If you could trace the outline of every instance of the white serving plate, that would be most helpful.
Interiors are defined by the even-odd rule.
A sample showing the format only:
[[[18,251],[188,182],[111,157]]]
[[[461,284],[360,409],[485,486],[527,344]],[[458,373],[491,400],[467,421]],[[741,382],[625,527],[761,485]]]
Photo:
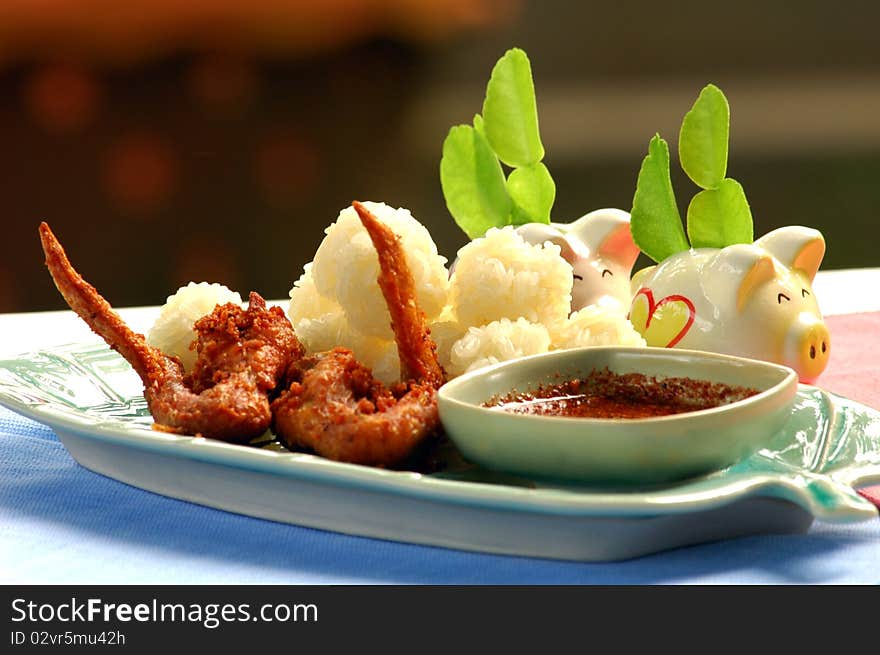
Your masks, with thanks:
[[[118,355],[100,343],[55,348],[0,361],[0,404],[51,427],[75,459],[88,469],[153,492],[225,510],[271,520],[365,536],[486,552],[587,561],[626,559],[679,546],[752,534],[803,532],[815,519],[845,522],[877,518],[877,509],[853,490],[880,481],[880,412],[814,387],[800,386],[789,423],[765,448],[733,467],[674,485],[622,490],[548,484],[495,475],[478,468],[459,465],[435,474],[383,470],[334,462],[316,456],[283,451],[277,447],[240,446],[153,431],[138,378]]]

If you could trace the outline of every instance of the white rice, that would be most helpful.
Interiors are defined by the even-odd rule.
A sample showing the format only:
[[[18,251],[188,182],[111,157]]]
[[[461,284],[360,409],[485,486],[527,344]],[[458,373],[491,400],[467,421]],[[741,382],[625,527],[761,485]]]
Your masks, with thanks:
[[[242,299],[239,293],[233,291],[221,284],[203,282],[199,283],[191,282],[168,297],[161,309],[158,317],[146,336],[147,343],[159,349],[166,354],[178,357],[187,371],[191,370],[196,358],[196,352],[189,348],[196,336],[193,326],[198,319],[211,313],[218,304],[232,303],[242,307]]]
[[[510,226],[499,229],[493,227],[482,237],[474,240],[459,250],[452,275],[450,293],[451,303],[459,321],[466,326],[483,326],[502,319],[516,320],[522,318],[532,323],[550,324],[564,320],[570,311],[573,276],[572,268],[560,255],[560,248],[554,244],[534,245],[528,243]]]
[[[383,339],[369,336],[352,329],[345,314],[340,310],[335,312],[322,314],[314,319],[301,318],[293,325],[297,336],[308,352],[321,352],[330,350],[335,347],[342,347],[350,349],[361,363],[372,369],[374,376],[387,385],[397,382],[400,376],[400,367],[396,343],[393,339]]]
[[[556,349],[605,344],[644,345],[644,341],[627,320],[623,308],[595,305],[570,314],[573,269],[560,255],[559,247],[551,243],[530,245],[511,227],[492,229],[459,250],[451,280],[429,232],[404,209],[395,209],[381,203],[365,203],[370,210],[401,237],[417,287],[417,295],[438,348],[439,360],[451,377],[494,363]],[[399,380],[400,366],[387,309],[376,280],[379,270],[375,248],[352,207],[344,209],[328,229],[312,263],[305,265],[303,274],[291,290],[289,315],[298,336],[308,350],[316,353],[338,346],[347,347],[387,385]]]
[[[344,311],[352,328],[365,335],[387,339],[393,338],[390,326],[390,317],[383,297],[376,281],[379,273],[378,258],[374,247],[355,210],[350,206],[341,211],[336,222],[327,228],[326,234],[315,255],[311,271],[316,290],[324,297],[333,301]],[[365,202],[365,206],[400,237],[415,283],[418,302],[429,321],[438,317],[446,304],[449,283],[445,257],[440,256],[428,230],[412,216],[406,208],[395,209],[383,203]]]
[[[456,376],[485,366],[520,357],[547,352],[551,341],[549,332],[544,325],[530,322],[523,318],[513,321],[505,318],[479,327],[470,327],[464,336],[455,342],[451,349],[450,364],[447,371],[450,376]]]
[[[552,349],[607,345],[646,346],[645,341],[622,312],[597,305],[590,305],[574,313],[562,323],[551,326]]]
[[[453,367],[451,359],[451,354],[454,344],[466,334],[467,328],[456,321],[447,307],[438,319],[429,325],[432,340],[436,343],[438,358],[442,366],[448,373]]]
[[[360,362],[371,368],[376,378],[387,384],[398,382],[400,374],[400,365],[386,303],[377,282],[379,268],[376,250],[354,209],[349,207],[341,212],[336,222],[328,227],[312,263],[305,265],[303,274],[290,291],[291,300],[288,312],[295,331],[305,347],[312,352],[324,351],[339,346],[351,349]],[[405,209],[394,209],[383,203],[364,202],[365,206],[381,221],[390,227],[401,239],[416,286],[417,299],[429,322],[438,320],[447,301],[449,281],[444,257],[440,256],[428,230]]]

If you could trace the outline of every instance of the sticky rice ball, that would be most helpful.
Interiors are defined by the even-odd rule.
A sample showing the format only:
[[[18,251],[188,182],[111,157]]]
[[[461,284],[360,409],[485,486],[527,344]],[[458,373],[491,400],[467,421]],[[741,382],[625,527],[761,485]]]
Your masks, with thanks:
[[[400,367],[396,341],[367,336],[352,329],[344,313],[339,309],[313,318],[302,317],[293,322],[295,333],[308,352],[317,353],[331,350],[335,347],[342,347],[350,349],[358,361],[370,368],[377,379],[387,385],[395,384],[400,379]]]
[[[553,349],[609,345],[636,346],[646,346],[645,340],[634,328],[623,312],[602,305],[589,305],[574,313],[565,321],[550,326],[550,331]]]
[[[187,371],[191,370],[196,360],[196,352],[189,349],[196,336],[193,326],[197,320],[211,313],[218,304],[232,303],[241,306],[242,300],[240,294],[221,284],[203,282],[199,283],[191,282],[169,297],[161,309],[158,317],[146,336],[147,343],[159,349],[165,354],[178,357]]]
[[[288,313],[295,330],[298,323],[305,319],[314,320],[326,314],[342,313],[342,308],[333,300],[323,295],[317,290],[312,273],[313,264],[309,263],[304,266],[304,271],[300,278],[294,283],[294,287],[289,292],[290,301]],[[328,348],[319,348],[316,350],[325,350]]]
[[[436,321],[429,324],[430,335],[437,347],[437,353],[438,359],[442,367],[449,373],[451,366],[451,353],[453,345],[467,332],[467,327],[460,324],[446,308],[441,314]]]
[[[344,346],[342,342],[350,332],[347,320],[340,308],[332,312],[319,313],[312,318],[304,316],[295,319],[291,317],[295,334],[307,351],[313,353],[326,351],[338,346]]]
[[[326,234],[315,255],[311,272],[316,290],[342,308],[352,328],[365,335],[386,339],[393,339],[387,306],[376,281],[379,273],[377,253],[355,210],[350,206],[341,211],[336,222],[326,229]],[[365,202],[365,206],[382,222],[392,229],[401,239],[407,263],[413,275],[419,304],[428,321],[437,317],[446,304],[449,284],[445,257],[440,256],[428,230],[404,208],[395,209],[383,203]]]
[[[562,321],[570,312],[573,272],[571,267],[560,255],[560,247],[554,244],[533,245],[525,241],[511,226],[489,229],[485,236],[474,240],[460,249],[453,270],[450,287],[450,298],[459,321],[466,326],[479,326],[503,319],[515,320],[521,317],[532,323],[549,324]]]
[[[401,375],[397,345],[394,340],[382,339],[363,335],[355,331],[350,331],[342,336],[340,345],[352,350],[356,359],[372,370],[373,376],[384,384],[390,386],[400,381]]]
[[[373,370],[374,376],[385,384],[393,384],[399,380],[399,361],[394,340],[367,336],[352,328],[344,311],[335,301],[320,294],[315,286],[311,263],[304,266],[304,272],[289,293],[290,303],[288,314],[297,336],[308,352],[316,353],[328,351],[337,346],[350,349],[359,361]]]
[[[520,357],[547,352],[551,343],[549,331],[544,325],[531,322],[521,317],[515,321],[504,318],[479,327],[470,327],[465,334],[452,346],[448,370],[449,376],[456,376],[492,364]]]

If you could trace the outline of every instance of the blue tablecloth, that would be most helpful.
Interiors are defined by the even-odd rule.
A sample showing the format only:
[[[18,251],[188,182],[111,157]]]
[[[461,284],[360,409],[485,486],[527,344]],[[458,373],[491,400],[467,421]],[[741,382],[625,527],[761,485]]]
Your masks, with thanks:
[[[355,537],[254,519],[159,496],[92,473],[75,463],[50,429],[0,407],[0,581],[7,583],[151,583],[420,584],[493,584],[880,583],[880,520],[842,525],[815,523],[806,535],[757,536],[679,549],[625,562],[594,564],[489,555]]]

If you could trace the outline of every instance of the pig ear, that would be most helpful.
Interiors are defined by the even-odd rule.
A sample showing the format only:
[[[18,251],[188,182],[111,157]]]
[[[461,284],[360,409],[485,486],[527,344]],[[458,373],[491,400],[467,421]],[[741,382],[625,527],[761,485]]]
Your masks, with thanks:
[[[525,241],[533,245],[542,245],[546,242],[549,241],[557,245],[561,248],[561,255],[569,264],[573,264],[577,258],[577,254],[573,245],[568,239],[565,234],[556,227],[551,225],[536,223],[530,223],[518,227],[516,231]]]
[[[741,312],[758,287],[764,283],[773,279],[776,275],[775,269],[772,258],[765,255],[763,255],[756,259],[744,276],[737,292],[737,310]]]
[[[824,239],[821,233],[814,229],[801,226],[788,226],[771,231],[756,241],[755,245],[767,251],[787,267],[802,271],[811,282],[815,276],[824,256],[826,247]]]
[[[702,286],[707,295],[714,303],[723,305],[727,302],[734,302],[738,312],[742,312],[759,286],[777,277],[773,257],[758,247],[748,244],[738,244],[721,249],[707,264],[702,276]]]
[[[631,270],[640,252],[633,240],[630,229],[630,216],[627,212],[617,209],[608,208],[592,211],[567,226],[566,232],[570,237],[574,237],[584,243],[590,251],[607,260],[617,262],[627,270]]]

